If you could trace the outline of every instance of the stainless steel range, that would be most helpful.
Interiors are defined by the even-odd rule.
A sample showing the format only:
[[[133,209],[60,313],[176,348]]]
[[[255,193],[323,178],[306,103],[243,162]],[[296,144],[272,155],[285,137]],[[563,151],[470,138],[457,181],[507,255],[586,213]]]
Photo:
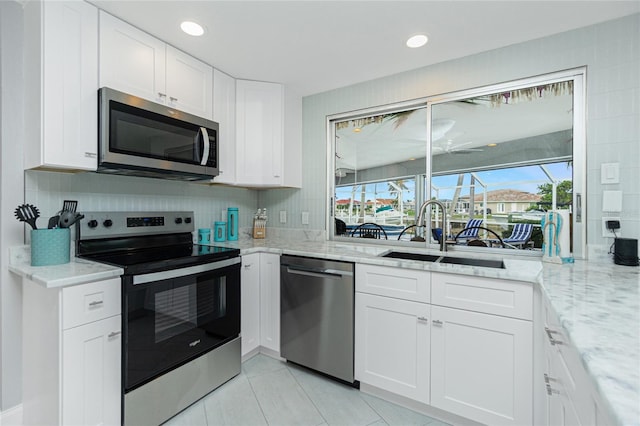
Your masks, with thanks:
[[[239,373],[241,359],[240,336],[240,258],[238,249],[192,244],[192,233],[194,229],[193,212],[87,212],[80,231],[77,248],[77,256],[122,267],[122,321],[123,339],[122,362],[123,425],[157,425],[168,419]]]

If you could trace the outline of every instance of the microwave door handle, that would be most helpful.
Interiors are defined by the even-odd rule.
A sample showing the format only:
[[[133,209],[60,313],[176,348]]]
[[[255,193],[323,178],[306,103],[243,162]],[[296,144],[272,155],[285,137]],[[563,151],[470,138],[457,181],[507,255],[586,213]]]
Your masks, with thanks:
[[[210,142],[207,130],[205,127],[200,127],[199,132],[201,133],[203,140],[203,145],[204,147],[200,164],[206,167],[209,156],[210,146]]]

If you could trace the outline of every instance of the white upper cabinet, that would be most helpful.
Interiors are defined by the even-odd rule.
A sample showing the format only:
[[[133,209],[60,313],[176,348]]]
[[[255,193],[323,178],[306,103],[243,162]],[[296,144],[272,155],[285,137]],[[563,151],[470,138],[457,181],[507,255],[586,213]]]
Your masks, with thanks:
[[[236,184],[240,186],[257,187],[301,187],[301,98],[288,94],[283,85],[275,83],[241,80],[236,80]]]
[[[236,80],[232,77],[214,68],[213,77],[213,120],[219,124],[218,142],[219,146],[219,174],[213,181],[217,183],[235,184],[236,178]]]
[[[279,84],[242,80],[236,80],[237,156],[236,182],[241,185],[262,186],[281,186],[283,177],[283,137],[284,101],[283,86]]]
[[[89,4],[81,1],[65,1],[61,2],[25,2],[25,54],[25,116],[29,117],[25,129],[24,168],[40,167],[58,169],[95,170],[97,166],[97,100],[98,78],[98,9]]]
[[[170,46],[150,35],[102,11],[100,15],[100,87],[108,87],[209,119],[212,119],[213,101],[212,85],[214,68]]]

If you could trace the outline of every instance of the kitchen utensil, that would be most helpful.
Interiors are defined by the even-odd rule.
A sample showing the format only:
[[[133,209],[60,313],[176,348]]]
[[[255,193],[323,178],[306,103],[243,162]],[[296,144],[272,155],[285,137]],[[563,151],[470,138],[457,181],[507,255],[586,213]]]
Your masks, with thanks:
[[[70,227],[71,222],[74,220],[76,214],[74,212],[68,211],[61,211],[59,215],[58,227],[62,228],[66,228]]]
[[[52,229],[57,227],[59,223],[60,218],[59,214],[57,214],[54,216],[49,218],[48,225],[48,229]]]
[[[71,227],[72,226],[77,222],[85,217],[83,214],[77,213],[76,213],[73,219],[68,223],[67,227]]]
[[[37,219],[40,215],[38,208],[30,204],[24,204],[17,207],[15,211],[15,215],[20,221],[25,222],[31,225],[32,229],[37,229],[36,222]]]
[[[62,211],[69,211],[73,213],[77,212],[76,211],[78,202],[74,200],[64,200],[63,202],[63,206]]]

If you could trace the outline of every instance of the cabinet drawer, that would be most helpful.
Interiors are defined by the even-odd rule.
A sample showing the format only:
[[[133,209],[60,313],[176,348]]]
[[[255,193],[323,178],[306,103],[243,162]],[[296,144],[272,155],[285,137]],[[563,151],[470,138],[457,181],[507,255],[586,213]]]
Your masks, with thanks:
[[[533,302],[533,284],[486,278],[473,277],[451,274],[432,273],[432,303],[438,305],[528,320],[532,320]]]
[[[584,366],[580,355],[577,349],[573,344],[548,301],[545,301],[545,331],[546,347],[553,355],[553,379],[558,381],[558,386],[562,392],[566,392],[568,398],[576,408],[577,415],[582,425],[595,424],[597,406],[592,393],[596,388]]]
[[[431,272],[424,271],[369,265],[356,264],[356,291],[366,293],[426,303],[430,302]]]
[[[69,287],[62,290],[62,303],[63,329],[67,329],[120,314],[121,312],[121,282],[120,278],[116,278],[107,280]]]

